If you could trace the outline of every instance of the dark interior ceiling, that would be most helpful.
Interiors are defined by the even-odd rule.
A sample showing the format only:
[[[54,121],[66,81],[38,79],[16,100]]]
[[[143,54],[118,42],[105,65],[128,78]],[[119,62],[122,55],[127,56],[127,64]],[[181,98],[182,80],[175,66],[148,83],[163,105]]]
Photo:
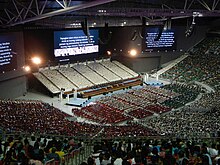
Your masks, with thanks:
[[[0,28],[7,28],[16,27],[17,25],[38,26],[61,28],[72,28],[79,27],[81,21],[87,18],[90,27],[103,26],[107,21],[110,26],[125,26],[142,25],[142,18],[146,18],[146,24],[156,24],[162,21],[170,19],[196,18],[196,17],[205,18],[220,18],[220,0],[78,0],[8,0],[0,0]]]

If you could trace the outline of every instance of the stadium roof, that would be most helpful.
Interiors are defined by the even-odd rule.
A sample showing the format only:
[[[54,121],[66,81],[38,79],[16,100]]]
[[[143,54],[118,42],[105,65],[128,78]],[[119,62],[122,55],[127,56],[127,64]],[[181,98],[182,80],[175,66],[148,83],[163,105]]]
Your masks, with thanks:
[[[142,25],[142,18],[146,18],[146,22],[149,24],[155,24],[158,22],[169,19],[178,19],[190,17],[220,17],[220,0],[0,0],[0,27],[5,28],[24,24],[37,26],[58,27],[66,28],[71,27],[76,27],[80,26],[80,22],[86,18],[88,20],[89,26],[101,26],[107,22],[108,22],[110,26],[122,26],[126,24],[127,26],[138,25]]]

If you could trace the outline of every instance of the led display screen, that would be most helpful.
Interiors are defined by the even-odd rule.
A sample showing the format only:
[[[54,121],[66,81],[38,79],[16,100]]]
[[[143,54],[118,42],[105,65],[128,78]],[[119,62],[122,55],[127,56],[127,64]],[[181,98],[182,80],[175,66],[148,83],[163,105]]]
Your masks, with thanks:
[[[89,30],[89,34],[88,36],[84,34],[83,30],[79,30],[59,31],[55,31],[54,34],[54,53],[55,57],[59,59],[59,61],[67,61],[70,59],[76,59],[80,57],[84,56],[84,58],[91,55],[92,57],[94,54],[98,54],[99,50],[99,46],[98,42],[99,34],[97,29],[91,29],[93,30]]]
[[[172,50],[176,49],[175,31],[171,29],[172,30],[163,30],[160,28],[147,28],[146,31],[145,37],[146,51],[163,50]]]
[[[6,34],[0,34],[0,73],[10,71],[16,69],[17,69],[17,57],[21,52],[23,49],[23,43],[19,43],[19,39],[18,35],[15,34],[17,33],[8,33]]]

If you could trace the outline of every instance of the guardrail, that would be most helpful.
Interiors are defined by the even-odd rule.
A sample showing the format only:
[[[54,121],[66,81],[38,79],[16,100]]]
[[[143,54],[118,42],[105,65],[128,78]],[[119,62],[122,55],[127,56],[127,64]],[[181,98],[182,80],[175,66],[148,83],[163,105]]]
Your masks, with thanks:
[[[90,155],[92,151],[92,146],[90,145],[82,147],[81,147],[72,151],[71,152],[64,155],[60,162],[59,161],[55,161],[54,159],[49,160],[44,163],[44,165],[78,165],[82,163],[82,162],[87,160],[87,159]]]

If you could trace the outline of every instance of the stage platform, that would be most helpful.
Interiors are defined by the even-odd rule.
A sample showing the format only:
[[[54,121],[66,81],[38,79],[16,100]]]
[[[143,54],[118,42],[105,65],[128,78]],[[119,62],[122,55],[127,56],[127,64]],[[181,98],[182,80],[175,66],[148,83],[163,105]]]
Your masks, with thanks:
[[[66,105],[80,107],[86,106],[89,102],[90,101],[86,98],[71,98],[70,97],[69,102],[66,103]]]
[[[158,80],[154,78],[149,77],[147,81],[143,82],[147,85],[155,86],[160,87],[161,87],[165,85],[170,84],[170,82],[165,80],[160,79]]]
[[[163,82],[157,81],[147,81],[143,83],[147,84],[145,85],[156,86],[160,87],[164,85]]]
[[[89,99],[87,98],[70,98],[68,102],[66,102],[66,105],[78,107],[83,107],[88,105],[89,103],[94,102],[100,98],[101,97],[105,95],[96,95],[98,96],[94,96]]]
[[[94,102],[98,100],[102,97],[107,96],[111,96],[113,94],[119,93],[123,93],[130,90],[131,89],[120,89],[122,90],[114,91],[112,94],[111,92],[107,94],[103,95],[104,94],[93,96],[89,99],[87,98],[70,98],[68,102],[64,103],[69,106],[82,107],[86,106],[90,103]],[[134,86],[136,87],[132,87],[132,89],[137,89],[142,87],[140,86]]]

